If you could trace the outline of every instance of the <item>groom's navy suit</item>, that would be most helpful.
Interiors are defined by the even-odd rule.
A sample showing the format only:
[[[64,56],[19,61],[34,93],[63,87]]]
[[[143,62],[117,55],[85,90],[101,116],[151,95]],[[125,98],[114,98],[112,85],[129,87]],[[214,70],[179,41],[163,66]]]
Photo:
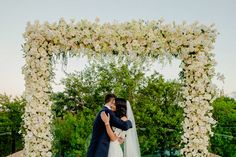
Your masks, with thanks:
[[[132,124],[131,121],[123,121],[121,120],[117,117],[115,115],[111,110],[106,107],[104,107],[98,114],[94,122],[93,127],[92,137],[89,148],[88,147],[87,157],[107,157],[109,148],[110,140],[109,136],[108,136],[104,122],[102,120],[100,115],[102,111],[105,111],[107,115],[109,112],[110,116],[110,125],[123,130],[127,130],[130,128],[132,128]]]

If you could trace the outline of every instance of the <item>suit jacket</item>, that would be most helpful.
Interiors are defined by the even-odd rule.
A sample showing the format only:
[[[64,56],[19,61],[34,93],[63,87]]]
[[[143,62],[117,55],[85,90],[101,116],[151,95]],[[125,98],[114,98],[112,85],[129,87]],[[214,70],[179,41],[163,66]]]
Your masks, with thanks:
[[[102,111],[105,111],[106,114],[110,113],[110,125],[115,127],[126,131],[127,130],[130,128],[132,128],[132,124],[130,120],[126,121],[123,121],[117,117],[115,115],[111,110],[106,107],[104,107],[98,114],[94,122],[93,127],[92,136],[89,148],[88,147],[87,157],[107,157],[109,148],[110,140],[109,136],[108,136],[104,122],[102,120],[100,115]]]

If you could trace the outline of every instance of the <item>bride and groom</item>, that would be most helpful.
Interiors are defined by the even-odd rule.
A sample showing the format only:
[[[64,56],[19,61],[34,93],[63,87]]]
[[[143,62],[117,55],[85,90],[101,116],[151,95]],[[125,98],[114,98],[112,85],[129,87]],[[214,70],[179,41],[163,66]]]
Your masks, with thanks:
[[[89,148],[88,147],[87,157],[141,157],[140,152],[135,122],[132,110],[129,102],[124,99],[120,98],[116,98],[115,94],[108,94],[105,98],[105,105],[103,109],[99,112],[94,122],[93,126],[92,137]],[[124,145],[124,153],[121,147],[122,142]]]

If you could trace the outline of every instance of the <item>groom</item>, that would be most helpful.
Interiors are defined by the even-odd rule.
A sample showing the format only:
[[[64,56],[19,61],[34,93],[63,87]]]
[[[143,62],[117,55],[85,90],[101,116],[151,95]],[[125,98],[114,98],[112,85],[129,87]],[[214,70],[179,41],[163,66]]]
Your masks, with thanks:
[[[110,139],[106,131],[105,125],[103,121],[102,120],[100,115],[102,111],[105,111],[105,113],[110,115],[110,125],[123,130],[127,130],[130,128],[132,128],[132,124],[130,120],[126,121],[123,121],[117,117],[115,115],[112,110],[116,109],[115,108],[115,100],[116,96],[113,94],[107,94],[105,98],[105,105],[103,109],[99,112],[94,122],[93,127],[92,137],[89,148],[88,147],[87,157],[107,157],[108,155],[109,146],[110,142]]]

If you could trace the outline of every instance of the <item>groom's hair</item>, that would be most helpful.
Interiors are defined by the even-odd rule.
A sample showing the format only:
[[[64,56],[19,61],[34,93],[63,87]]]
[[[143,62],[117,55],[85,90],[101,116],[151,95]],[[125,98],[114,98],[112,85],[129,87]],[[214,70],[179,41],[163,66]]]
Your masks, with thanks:
[[[112,99],[116,99],[116,98],[115,94],[107,94],[105,97],[105,103],[107,103],[111,101]]]

